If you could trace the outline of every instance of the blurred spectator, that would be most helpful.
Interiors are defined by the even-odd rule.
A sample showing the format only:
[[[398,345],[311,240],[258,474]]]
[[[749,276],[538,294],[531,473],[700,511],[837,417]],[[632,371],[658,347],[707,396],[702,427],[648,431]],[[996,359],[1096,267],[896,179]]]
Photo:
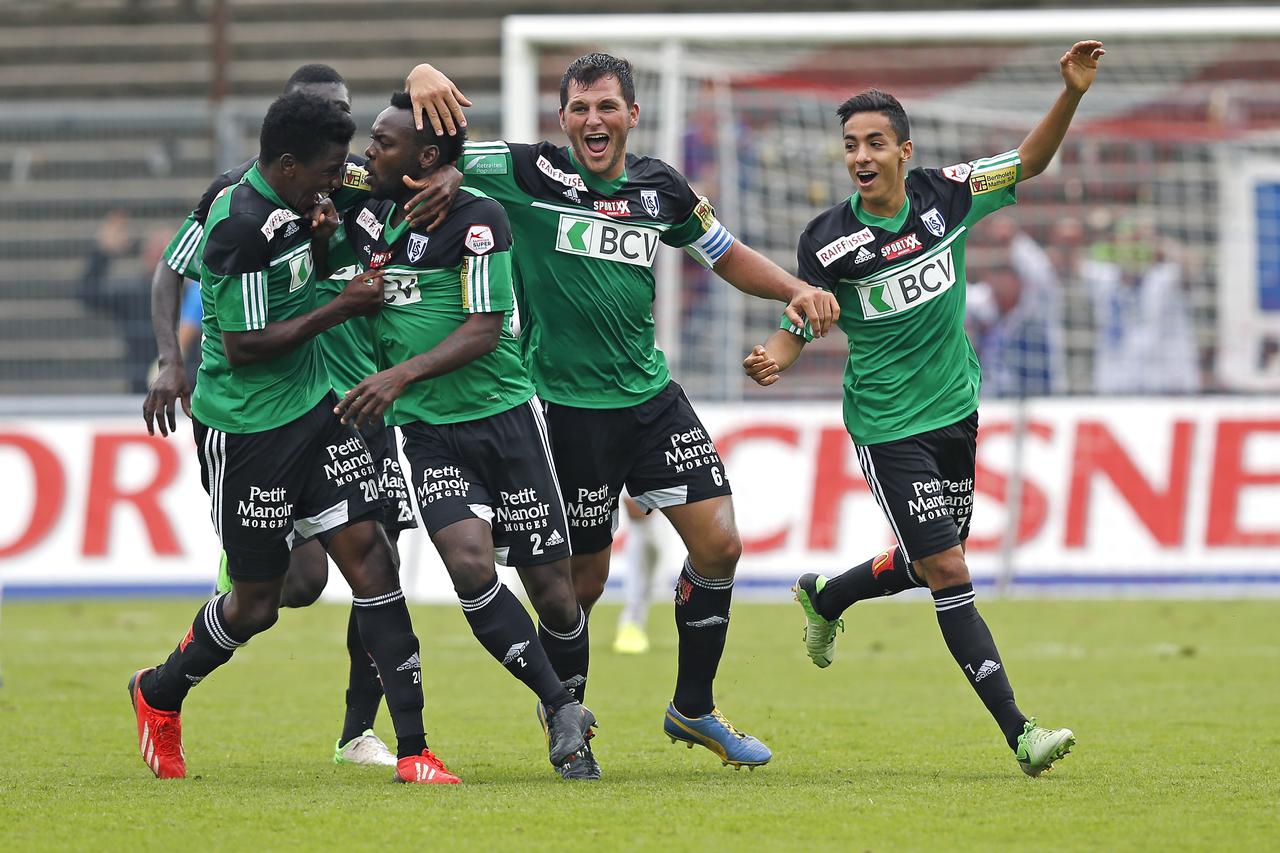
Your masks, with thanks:
[[[154,351],[150,319],[150,284],[139,271],[136,261],[141,251],[143,269],[152,269],[166,245],[167,235],[158,231],[150,235],[145,243],[132,235],[127,210],[115,209],[106,214],[98,231],[96,244],[87,259],[81,278],[79,295],[88,307],[100,315],[114,320],[125,343],[124,372],[129,389],[134,392],[145,392],[147,375]]]
[[[1112,242],[1095,246],[1088,261],[1081,266],[1081,275],[1092,300],[1095,334],[1094,383],[1097,394],[1186,394],[1198,392],[1201,387],[1196,340],[1182,285],[1182,272],[1175,246],[1161,246],[1153,226],[1132,220],[1118,222]]]
[[[966,326],[980,359],[984,394],[997,397],[1042,396],[1065,393],[1067,387],[1059,302],[1059,280],[1047,253],[1008,216],[997,216],[991,220],[989,229],[997,243],[1009,246],[1007,263],[994,267],[971,284],[967,295]]]

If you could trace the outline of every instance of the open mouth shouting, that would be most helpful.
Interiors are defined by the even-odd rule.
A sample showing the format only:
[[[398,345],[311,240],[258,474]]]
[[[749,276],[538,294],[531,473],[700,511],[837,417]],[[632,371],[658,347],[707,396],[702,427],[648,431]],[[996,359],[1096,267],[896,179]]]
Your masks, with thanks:
[[[587,134],[584,138],[584,145],[588,152],[597,157],[604,155],[609,146],[610,138],[608,134],[602,133]]]

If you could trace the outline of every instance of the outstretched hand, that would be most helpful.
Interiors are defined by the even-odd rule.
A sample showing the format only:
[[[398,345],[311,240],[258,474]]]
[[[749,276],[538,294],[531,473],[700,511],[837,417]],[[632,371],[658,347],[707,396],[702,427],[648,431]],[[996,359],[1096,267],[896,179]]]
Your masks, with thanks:
[[[1075,43],[1060,59],[1061,74],[1068,89],[1079,94],[1085,93],[1091,86],[1096,76],[1099,60],[1106,52],[1101,41],[1093,40],[1086,40]]]

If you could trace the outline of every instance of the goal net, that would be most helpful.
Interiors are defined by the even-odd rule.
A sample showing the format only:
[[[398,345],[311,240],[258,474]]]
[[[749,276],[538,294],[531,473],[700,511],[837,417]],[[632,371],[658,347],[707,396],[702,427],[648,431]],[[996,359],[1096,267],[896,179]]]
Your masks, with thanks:
[[[504,135],[510,139],[563,138],[555,122],[559,76],[572,58],[595,49],[625,56],[635,64],[641,117],[629,150],[669,160],[715,202],[720,218],[739,238],[794,271],[796,237],[814,214],[850,196],[835,106],[852,94],[874,86],[897,96],[911,117],[916,166],[946,166],[1015,148],[1061,90],[1057,58],[1077,38],[1101,38],[1109,47],[1096,84],[1083,101],[1069,136],[1048,173],[1019,188],[1019,204],[980,224],[969,241],[969,327],[983,364],[985,395],[1016,398],[1080,394],[1186,394],[1280,389],[1280,88],[1280,9],[1184,9],[1132,11],[645,16],[513,17],[504,30]],[[672,251],[659,260],[658,333],[681,381],[697,398],[733,401],[752,394],[738,366],[744,353],[777,325],[777,306],[744,296]],[[770,396],[835,397],[844,358],[843,335],[819,343]]]

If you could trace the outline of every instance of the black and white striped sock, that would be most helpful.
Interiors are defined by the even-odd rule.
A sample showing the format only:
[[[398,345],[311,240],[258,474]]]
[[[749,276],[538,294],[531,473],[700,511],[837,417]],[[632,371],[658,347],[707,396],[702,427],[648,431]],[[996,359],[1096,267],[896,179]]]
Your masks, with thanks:
[[[376,665],[386,699],[386,705],[396,733],[398,758],[421,754],[426,747],[423,718],[424,704],[419,641],[414,633],[403,591],[399,588],[380,595],[364,598],[352,598],[361,641]]]
[[[566,632],[558,632],[548,627],[543,620],[539,622],[538,635],[556,675],[575,700],[581,703],[585,701],[590,652],[589,647],[589,634],[585,612],[579,607],[577,623]]]
[[[460,604],[475,636],[490,654],[515,677],[531,689],[545,706],[554,711],[574,700],[558,678],[538,637],[538,633],[526,609],[495,574],[490,582],[478,590],[459,593]]]
[[[686,558],[676,585],[675,617],[679,640],[677,680],[673,702],[680,713],[689,717],[706,715],[714,708],[713,685],[725,644],[730,616],[733,577],[712,579],[700,575]]]
[[[223,608],[228,592],[209,600],[198,612],[187,634],[171,654],[164,664],[142,678],[140,686],[147,703],[158,710],[179,711],[188,692],[215,669],[228,661],[236,649],[248,641],[234,636],[226,626]]]
[[[1022,732],[1026,718],[1017,707],[1012,688],[990,631],[974,604],[975,594],[971,583],[965,583],[932,592],[939,626],[950,652],[980,698],[1001,729],[1011,749],[1016,749],[1017,738]]]

